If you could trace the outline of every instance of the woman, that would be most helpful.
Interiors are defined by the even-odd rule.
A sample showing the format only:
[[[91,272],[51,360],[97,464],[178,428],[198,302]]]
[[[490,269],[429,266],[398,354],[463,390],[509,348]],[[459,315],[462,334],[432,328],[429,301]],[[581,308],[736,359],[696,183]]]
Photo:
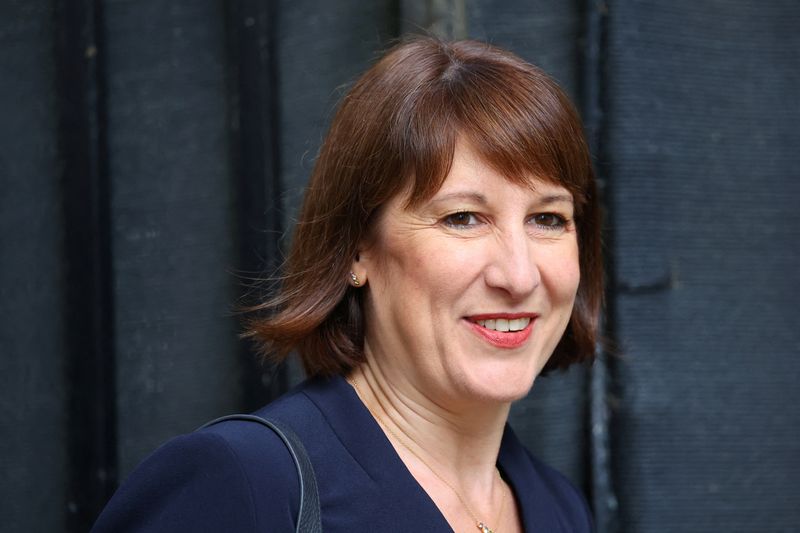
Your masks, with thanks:
[[[267,317],[254,322],[251,333],[272,353],[298,352],[311,379],[258,413],[290,426],[304,443],[316,473],[324,531],[538,531],[590,531],[591,521],[584,500],[566,479],[528,454],[506,424],[510,403],[526,395],[538,374],[592,358],[601,290],[598,208],[589,156],[576,112],[560,89],[538,69],[507,52],[474,41],[448,43],[420,37],[395,47],[370,69],[345,96],[321,150],[306,195],[278,298],[263,305]],[[123,486],[99,520],[95,530],[292,531],[299,500],[298,476],[284,443],[262,427],[247,422],[224,422],[172,441],[146,460]]]

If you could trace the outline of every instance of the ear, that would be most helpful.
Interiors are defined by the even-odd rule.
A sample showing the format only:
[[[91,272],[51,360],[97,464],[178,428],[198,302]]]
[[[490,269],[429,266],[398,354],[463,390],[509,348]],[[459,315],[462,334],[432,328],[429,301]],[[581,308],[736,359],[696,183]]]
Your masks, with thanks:
[[[355,258],[352,262],[350,271],[348,275],[348,283],[354,287],[363,287],[367,282],[367,273],[366,262],[362,260],[362,252],[358,252]]]

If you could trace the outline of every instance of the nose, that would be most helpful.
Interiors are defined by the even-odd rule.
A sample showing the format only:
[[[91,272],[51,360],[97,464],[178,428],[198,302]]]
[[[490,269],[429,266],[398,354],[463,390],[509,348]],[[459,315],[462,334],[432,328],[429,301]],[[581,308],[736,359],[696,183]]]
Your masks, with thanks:
[[[488,286],[505,291],[513,300],[519,300],[529,295],[541,282],[541,274],[534,249],[535,244],[523,229],[495,235],[488,254],[488,260],[485,272],[485,280]]]

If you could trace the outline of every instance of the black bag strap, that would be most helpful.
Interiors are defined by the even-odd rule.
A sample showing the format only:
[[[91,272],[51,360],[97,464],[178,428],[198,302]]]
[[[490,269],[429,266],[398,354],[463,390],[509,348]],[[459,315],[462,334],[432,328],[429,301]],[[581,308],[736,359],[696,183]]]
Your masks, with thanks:
[[[221,417],[204,424],[199,430],[224,421],[233,420],[256,422],[265,426],[277,434],[286,446],[294,461],[298,474],[300,485],[300,503],[297,519],[296,533],[322,533],[320,505],[315,474],[306,450],[298,436],[286,426],[276,421],[263,418],[255,415],[241,414],[234,414]]]

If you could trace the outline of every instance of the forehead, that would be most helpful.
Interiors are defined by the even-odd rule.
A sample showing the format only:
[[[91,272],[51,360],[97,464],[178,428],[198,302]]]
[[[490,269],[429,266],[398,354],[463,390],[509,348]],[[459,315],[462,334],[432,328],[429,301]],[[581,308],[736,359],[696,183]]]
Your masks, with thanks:
[[[435,201],[465,192],[472,191],[483,191],[483,196],[499,189],[506,188],[516,189],[519,194],[526,197],[533,196],[544,196],[565,201],[572,201],[572,194],[564,187],[551,178],[531,175],[520,177],[514,177],[506,176],[483,159],[467,143],[459,142],[454,151],[452,163],[450,170],[438,191],[433,194],[431,201]]]

